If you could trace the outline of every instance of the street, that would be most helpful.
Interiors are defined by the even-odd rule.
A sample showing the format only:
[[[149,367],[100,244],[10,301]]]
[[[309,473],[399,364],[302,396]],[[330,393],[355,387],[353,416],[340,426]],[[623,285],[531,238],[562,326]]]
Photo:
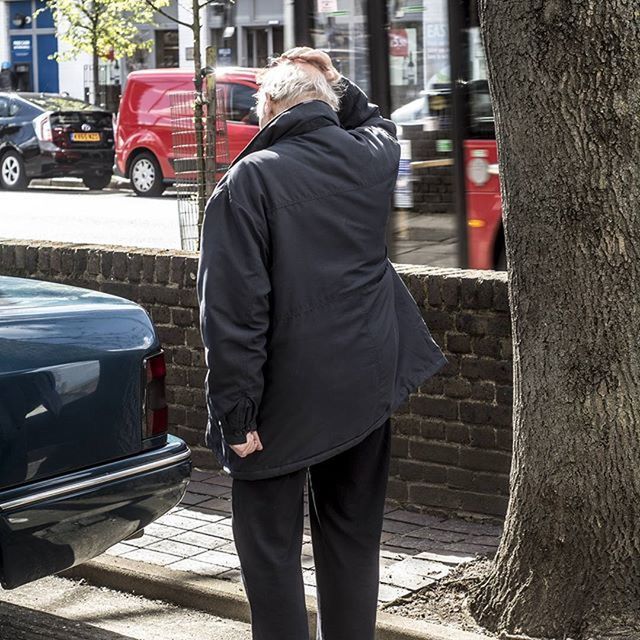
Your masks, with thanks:
[[[168,604],[56,577],[43,579],[12,591],[0,591],[0,640],[194,640],[248,640],[250,636],[250,626],[244,623],[224,620],[206,613],[181,608]]]
[[[23,192],[0,191],[0,238],[54,241],[87,244],[115,245],[167,249],[181,249],[176,194],[169,189],[159,198],[140,198],[127,189],[107,189],[101,192],[85,190],[78,181],[78,187],[34,186]],[[396,212],[391,219],[395,230],[395,249],[393,260],[399,263],[423,264],[440,267],[453,267],[457,265],[457,243],[455,221],[450,214],[409,216],[402,212]]]
[[[38,187],[23,192],[0,191],[0,238],[27,239],[94,244],[106,244],[171,249],[180,249],[180,240],[176,195],[170,191],[158,198],[139,198],[128,190],[89,191],[82,188]]]

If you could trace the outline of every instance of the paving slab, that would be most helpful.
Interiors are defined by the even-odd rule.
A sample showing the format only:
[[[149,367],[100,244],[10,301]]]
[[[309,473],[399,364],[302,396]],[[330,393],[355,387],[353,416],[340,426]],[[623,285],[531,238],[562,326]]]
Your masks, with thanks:
[[[146,529],[144,536],[115,545],[106,553],[110,558],[119,557],[164,567],[177,572],[185,572],[235,583],[241,583],[240,565],[233,539],[231,512],[231,478],[220,472],[194,470],[187,493],[181,503]],[[380,582],[379,605],[390,602],[445,576],[455,567],[480,555],[492,555],[497,548],[501,527],[494,523],[449,519],[442,515],[419,513],[398,508],[397,504],[389,503],[385,509],[380,554]],[[301,558],[306,593],[313,596],[315,581],[313,551],[307,517]]]

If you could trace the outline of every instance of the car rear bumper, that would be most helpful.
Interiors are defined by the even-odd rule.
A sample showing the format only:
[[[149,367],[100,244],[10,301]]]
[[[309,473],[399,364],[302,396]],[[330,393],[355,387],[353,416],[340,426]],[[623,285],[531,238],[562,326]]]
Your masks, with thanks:
[[[40,153],[26,160],[26,171],[30,178],[44,178],[70,176],[81,177],[86,175],[111,174],[114,161],[114,149],[54,149],[42,149]]]
[[[148,525],[178,503],[184,494],[191,472],[190,451],[183,441],[170,436],[165,446],[124,459],[0,493],[0,580],[4,588],[13,588],[89,560]]]

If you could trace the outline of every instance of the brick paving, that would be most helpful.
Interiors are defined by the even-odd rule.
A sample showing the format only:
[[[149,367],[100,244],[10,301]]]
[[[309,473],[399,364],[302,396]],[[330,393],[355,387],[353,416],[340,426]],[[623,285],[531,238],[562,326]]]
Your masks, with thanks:
[[[178,571],[187,571],[233,582],[241,582],[240,565],[233,541],[231,522],[231,478],[222,473],[194,470],[187,493],[180,504],[144,530],[144,536],[118,544],[108,550],[108,554],[159,565]],[[389,504],[385,514],[381,544],[381,570],[379,600],[380,606],[445,577],[456,566],[477,556],[490,556],[495,553],[502,528],[498,524],[476,522],[408,511]],[[306,593],[315,597],[315,577],[308,514],[308,505],[306,502],[302,557],[303,575]]]

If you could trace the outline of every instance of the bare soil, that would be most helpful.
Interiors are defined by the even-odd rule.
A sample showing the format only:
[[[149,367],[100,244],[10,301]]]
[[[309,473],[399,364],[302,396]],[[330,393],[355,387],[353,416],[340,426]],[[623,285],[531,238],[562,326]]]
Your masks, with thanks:
[[[390,613],[456,628],[466,631],[480,633],[492,637],[498,637],[476,623],[469,609],[468,601],[470,593],[479,585],[489,572],[491,562],[487,559],[479,559],[461,565],[455,569],[446,577],[430,585],[385,605],[383,609]]]

